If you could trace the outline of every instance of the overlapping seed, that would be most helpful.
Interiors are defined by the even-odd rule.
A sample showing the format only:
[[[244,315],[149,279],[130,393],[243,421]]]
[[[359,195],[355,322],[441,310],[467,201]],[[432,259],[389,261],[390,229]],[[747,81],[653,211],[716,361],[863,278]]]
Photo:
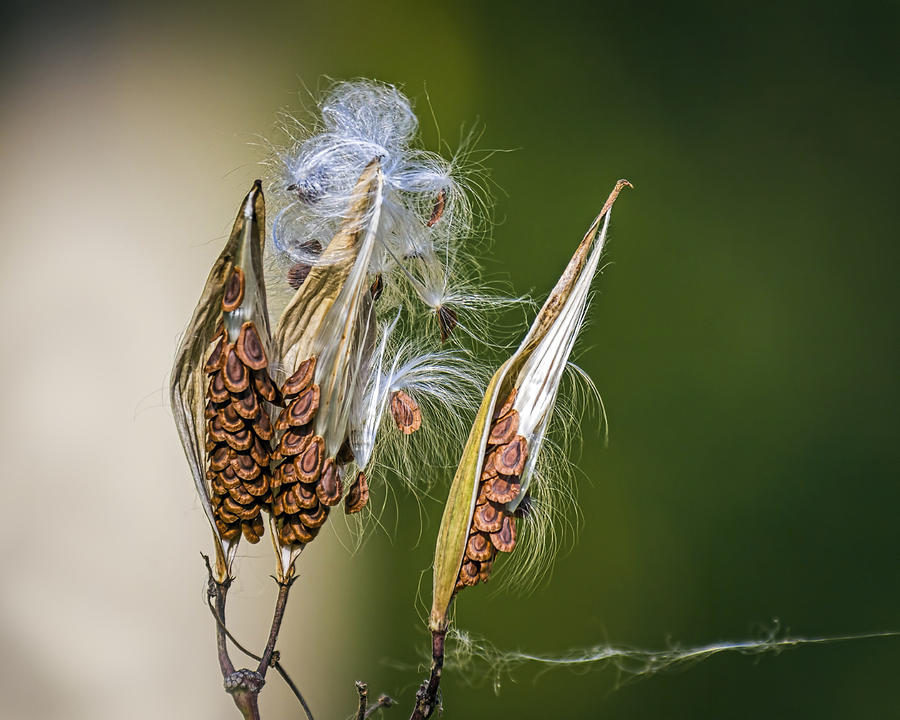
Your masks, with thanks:
[[[463,559],[456,584],[456,590],[482,582],[487,582],[498,552],[512,552],[516,543],[516,518],[506,510],[506,505],[517,497],[521,490],[521,478],[528,452],[526,438],[517,434],[519,423],[518,413],[513,407],[517,393],[514,388],[493,418],[479,484],[476,502]]]
[[[270,503],[269,442],[272,437],[272,427],[262,401],[275,401],[277,393],[268,374],[266,353],[257,330],[252,322],[245,322],[232,343],[223,325],[213,341],[214,345],[203,370],[209,376],[206,411],[207,429],[207,475],[211,489],[211,499],[216,526],[223,539],[233,541],[242,535],[251,543],[257,543],[265,530],[261,512]],[[232,312],[240,307],[244,294],[244,273],[236,266],[227,281],[222,302],[222,312]]]
[[[272,508],[281,542],[286,545],[304,545],[313,539],[327,518],[329,509],[341,501],[343,491],[339,468],[334,459],[325,457],[325,444],[323,438],[314,434],[312,424],[319,406],[320,392],[318,385],[313,382],[316,362],[314,356],[301,363],[296,372],[286,380],[282,388],[285,406],[275,423],[275,430],[283,431],[274,451],[274,458],[278,463],[273,474],[272,485],[274,493]]]

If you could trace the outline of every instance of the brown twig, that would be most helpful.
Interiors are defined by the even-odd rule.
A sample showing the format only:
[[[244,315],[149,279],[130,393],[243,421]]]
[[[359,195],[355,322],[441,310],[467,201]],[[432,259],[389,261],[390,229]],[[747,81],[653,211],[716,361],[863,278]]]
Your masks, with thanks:
[[[275,655],[275,646],[283,619],[289,594],[290,588],[293,583],[295,578],[290,578],[283,581],[276,580],[279,586],[279,590],[269,636],[266,646],[260,659],[259,666],[257,672],[264,678],[270,665],[274,665],[273,658],[278,659]]]
[[[367,713],[367,684],[357,680],[355,684],[358,694],[358,708],[356,720],[365,720]]]
[[[255,698],[264,683],[265,668],[274,667],[300,703],[308,720],[314,720],[312,713],[301,692],[280,663],[277,652],[274,647],[286,605],[289,587],[293,580],[279,584],[280,588],[270,638],[263,656],[257,655],[242,645],[228,630],[224,620],[225,594],[231,582],[231,578],[223,585],[214,580],[208,557],[202,554],[209,573],[207,597],[208,606],[217,626],[217,647],[219,651],[220,664],[226,684],[226,690],[235,697],[235,702],[247,718],[257,720],[259,716]],[[239,651],[261,664],[258,672],[247,670],[236,671],[227,653],[226,637]],[[239,698],[232,687],[239,684],[245,685],[249,682],[258,684],[251,702],[249,698]],[[262,662],[268,652],[268,660]]]
[[[208,555],[202,554],[208,573],[207,600],[211,607],[215,606],[214,615],[218,620],[216,633],[218,658],[223,678],[227,677],[236,671],[229,656],[226,643],[225,612],[227,591],[231,583],[231,577],[227,578],[223,584],[215,580]]]
[[[437,630],[432,632],[432,664],[429,679],[422,684],[416,694],[416,704],[409,720],[425,720],[431,716],[439,703],[438,694],[444,658],[444,645],[446,630]]]

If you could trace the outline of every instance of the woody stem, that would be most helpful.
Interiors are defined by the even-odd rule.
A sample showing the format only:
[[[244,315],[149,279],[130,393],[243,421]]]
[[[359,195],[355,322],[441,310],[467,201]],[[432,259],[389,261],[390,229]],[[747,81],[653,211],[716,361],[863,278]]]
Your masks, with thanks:
[[[269,638],[261,657],[257,672],[264,678],[269,667],[274,664],[273,659],[275,652],[275,647],[287,604],[290,588],[294,581],[294,578],[290,578],[282,581],[277,581],[279,586],[279,590],[270,631]]]
[[[444,645],[446,630],[433,630],[432,635],[432,661],[429,679],[421,685],[416,695],[416,704],[410,720],[425,720],[431,716],[437,705],[437,698],[444,660]]]

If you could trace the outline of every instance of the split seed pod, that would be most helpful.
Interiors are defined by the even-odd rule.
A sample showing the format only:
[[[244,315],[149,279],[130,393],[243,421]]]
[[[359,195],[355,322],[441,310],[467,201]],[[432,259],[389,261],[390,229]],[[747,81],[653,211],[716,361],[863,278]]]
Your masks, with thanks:
[[[294,514],[291,506],[275,504],[273,535],[282,573],[287,574],[300,551],[315,535],[327,516],[328,508],[340,500],[340,473],[339,452],[348,439],[352,406],[355,398],[364,386],[375,341],[375,319],[368,271],[374,248],[381,210],[384,179],[379,162],[376,158],[364,170],[357,183],[340,228],[309,272],[282,315],[275,330],[274,344],[287,376],[283,389],[288,406],[276,426],[289,426],[281,441],[281,464],[275,473],[281,480],[279,493],[284,494],[301,482],[316,489],[318,499],[313,507]],[[303,418],[292,420],[293,405],[303,400],[298,386],[308,382],[315,391],[315,406],[303,404]],[[297,479],[288,481],[281,467],[292,461],[297,471]],[[307,443],[296,451],[285,445],[288,440]]]
[[[622,188],[631,184],[620,179],[593,222],[518,349],[494,374],[472,427],[446,502],[436,546],[433,575],[433,602],[429,622],[432,632],[444,632],[449,622],[449,609],[454,596],[461,588],[487,580],[496,553],[514,550],[516,511],[525,498],[557,396],[559,384],[586,311],[592,278],[597,270],[608,229],[612,205]]]
[[[171,379],[171,400],[175,421],[203,508],[213,529],[216,552],[215,579],[225,582],[242,532],[253,543],[264,530],[259,512],[268,491],[268,438],[272,435],[267,411],[261,402],[275,400],[275,389],[269,378],[270,334],[262,261],[265,232],[264,197],[258,180],[243,201],[227,243],[213,267],[177,353]]]

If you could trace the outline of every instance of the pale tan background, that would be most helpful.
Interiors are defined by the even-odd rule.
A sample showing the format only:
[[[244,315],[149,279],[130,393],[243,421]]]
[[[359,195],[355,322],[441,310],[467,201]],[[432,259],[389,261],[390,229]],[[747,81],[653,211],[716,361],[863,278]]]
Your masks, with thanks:
[[[197,502],[167,406],[166,375],[178,340],[243,195],[256,174],[252,132],[268,132],[278,106],[294,100],[295,66],[261,88],[258,77],[267,63],[251,64],[228,49],[241,35],[236,27],[184,27],[157,19],[149,29],[134,18],[123,17],[91,26],[34,19],[9,57],[0,114],[1,207],[4,220],[0,298],[7,320],[1,369],[6,380],[0,432],[5,460],[0,538],[4,562],[0,612],[0,716],[46,718],[220,718],[234,713],[214,661],[213,627],[204,602],[204,573],[199,553],[210,550],[209,529]],[[316,583],[297,586],[283,634],[315,652],[294,653],[290,663],[315,707],[327,717],[351,708],[354,693],[334,650],[355,622],[343,617],[350,559],[327,532],[303,564],[302,573]],[[274,594],[267,561],[237,564],[239,579],[230,597],[233,630],[258,649]],[[274,673],[262,703],[270,708],[289,699]],[[243,552],[268,558],[267,540]],[[299,636],[301,612],[310,614]],[[365,580],[365,567],[352,572]]]

